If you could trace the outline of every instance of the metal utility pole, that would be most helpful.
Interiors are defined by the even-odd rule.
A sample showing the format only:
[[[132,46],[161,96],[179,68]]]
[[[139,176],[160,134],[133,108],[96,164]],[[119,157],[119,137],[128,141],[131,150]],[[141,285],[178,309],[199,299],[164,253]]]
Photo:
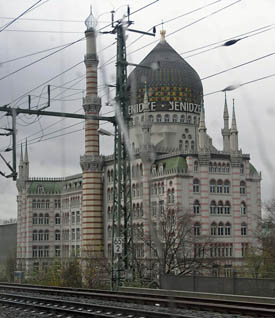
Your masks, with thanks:
[[[117,290],[122,285],[123,281],[133,280],[135,275],[133,235],[132,216],[132,202],[131,179],[131,166],[129,152],[125,138],[128,133],[129,117],[127,109],[128,102],[127,97],[127,66],[130,65],[138,66],[138,65],[128,63],[126,57],[126,42],[125,31],[128,31],[155,36],[155,27],[154,33],[150,33],[131,29],[128,27],[134,22],[129,20],[130,14],[130,10],[128,6],[128,21],[119,20],[114,27],[114,19],[112,11],[112,23],[113,31],[109,32],[117,35],[117,53],[116,76],[116,116],[114,146],[114,166],[113,195],[112,224],[112,271],[111,286],[113,290]]]
[[[123,122],[125,128],[128,130],[128,116],[126,106],[127,68],[126,57],[126,47],[124,29],[123,23],[121,22],[114,28],[117,35],[117,56],[116,103],[116,119],[114,145],[114,166],[113,195],[113,208],[112,215],[113,219],[112,226],[112,289],[117,291],[123,280],[133,278],[134,273],[133,258],[133,239],[132,216],[131,209],[132,205],[131,190],[131,186],[130,161],[124,133],[122,130],[121,122]]]

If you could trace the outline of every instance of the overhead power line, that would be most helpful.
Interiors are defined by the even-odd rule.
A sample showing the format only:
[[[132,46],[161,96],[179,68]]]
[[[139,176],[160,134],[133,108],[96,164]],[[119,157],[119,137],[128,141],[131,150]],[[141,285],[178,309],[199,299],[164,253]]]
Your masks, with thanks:
[[[232,85],[232,89],[229,90],[233,90],[246,85],[259,81],[267,79],[275,76],[275,73],[262,77],[252,80],[236,85],[237,86]],[[204,96],[207,96],[215,94],[221,92],[223,92],[227,89],[221,89],[223,90],[219,90],[212,92],[204,94]]]
[[[43,1],[41,0],[39,0],[30,7],[23,12],[18,16],[8,23],[6,25],[2,26],[2,29],[1,27],[0,32],[4,31],[5,29],[15,22],[21,17],[30,11],[34,8],[38,6],[37,5],[41,2]]]
[[[65,31],[49,30],[31,30],[17,29],[14,29],[10,30],[3,30],[6,32],[18,32],[35,33],[51,33],[68,34],[83,34],[83,32],[73,31]]]
[[[73,20],[57,19],[52,19],[36,18],[21,18],[20,21],[37,21],[54,22],[65,22],[80,23],[84,23],[84,21],[82,20]],[[0,17],[0,19],[5,19],[9,20],[16,19],[13,17],[2,17],[4,16]]]

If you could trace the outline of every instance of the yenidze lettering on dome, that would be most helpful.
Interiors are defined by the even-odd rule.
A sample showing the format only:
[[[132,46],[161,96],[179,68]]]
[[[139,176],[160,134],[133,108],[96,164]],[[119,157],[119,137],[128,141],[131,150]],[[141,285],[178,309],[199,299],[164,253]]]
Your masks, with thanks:
[[[186,112],[200,114],[201,109],[201,105],[193,103],[174,101],[170,101],[168,102],[149,102],[149,110],[152,112],[156,112],[163,111],[168,112],[166,111],[179,112]],[[144,111],[144,103],[138,103],[140,104],[129,105],[128,108],[128,114],[131,115],[141,113]]]

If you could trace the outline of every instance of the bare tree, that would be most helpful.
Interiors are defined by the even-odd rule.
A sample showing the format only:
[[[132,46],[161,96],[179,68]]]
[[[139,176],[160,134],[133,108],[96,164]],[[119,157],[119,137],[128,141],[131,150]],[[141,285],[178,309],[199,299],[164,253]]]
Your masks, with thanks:
[[[204,235],[199,222],[196,222],[195,216],[189,212],[185,212],[174,206],[168,206],[159,214],[158,218],[153,218],[149,224],[149,233],[144,235],[139,229],[137,236],[142,239],[145,244],[145,260],[142,265],[138,264],[138,269],[147,271],[147,275],[153,278],[159,277],[164,274],[185,275],[189,275],[195,272],[202,272],[212,264],[212,260],[209,258],[210,244],[211,239],[209,234]]]

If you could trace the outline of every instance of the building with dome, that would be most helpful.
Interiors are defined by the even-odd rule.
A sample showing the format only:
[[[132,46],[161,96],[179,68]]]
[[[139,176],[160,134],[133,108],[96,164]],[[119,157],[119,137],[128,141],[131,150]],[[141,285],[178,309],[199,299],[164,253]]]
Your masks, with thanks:
[[[128,128],[131,156],[132,212],[134,254],[136,258],[145,260],[153,257],[143,239],[136,233],[150,234],[152,223],[156,230],[160,230],[161,214],[168,210],[177,220],[178,214],[191,214],[194,242],[197,237],[208,238],[209,252],[207,257],[213,259],[213,273],[220,275],[230,275],[232,269],[242,264],[247,247],[257,245],[256,231],[258,222],[261,215],[261,193],[260,189],[261,175],[250,162],[250,154],[243,154],[238,144],[238,133],[236,116],[233,104],[231,121],[229,124],[229,112],[226,96],[221,117],[222,127],[223,149],[217,149],[213,144],[205,123],[205,108],[203,102],[203,88],[199,75],[169,44],[165,38],[165,31],[161,31],[161,40],[156,46],[129,75],[127,107],[129,117]],[[27,146],[23,157],[22,149],[17,183],[18,191],[17,263],[19,270],[27,270],[45,267],[55,258],[83,257],[87,249],[97,252],[102,251],[110,261],[112,257],[113,217],[113,196],[114,156],[102,156],[99,151],[98,119],[87,119],[85,129],[85,153],[80,159],[82,173],[64,178],[30,178]],[[87,52],[85,59],[87,73],[86,80],[86,96],[83,101],[84,114],[98,115],[101,107],[101,101],[97,94],[97,60],[94,28],[89,26],[85,33],[87,42]],[[196,254],[196,243],[192,254]]]

